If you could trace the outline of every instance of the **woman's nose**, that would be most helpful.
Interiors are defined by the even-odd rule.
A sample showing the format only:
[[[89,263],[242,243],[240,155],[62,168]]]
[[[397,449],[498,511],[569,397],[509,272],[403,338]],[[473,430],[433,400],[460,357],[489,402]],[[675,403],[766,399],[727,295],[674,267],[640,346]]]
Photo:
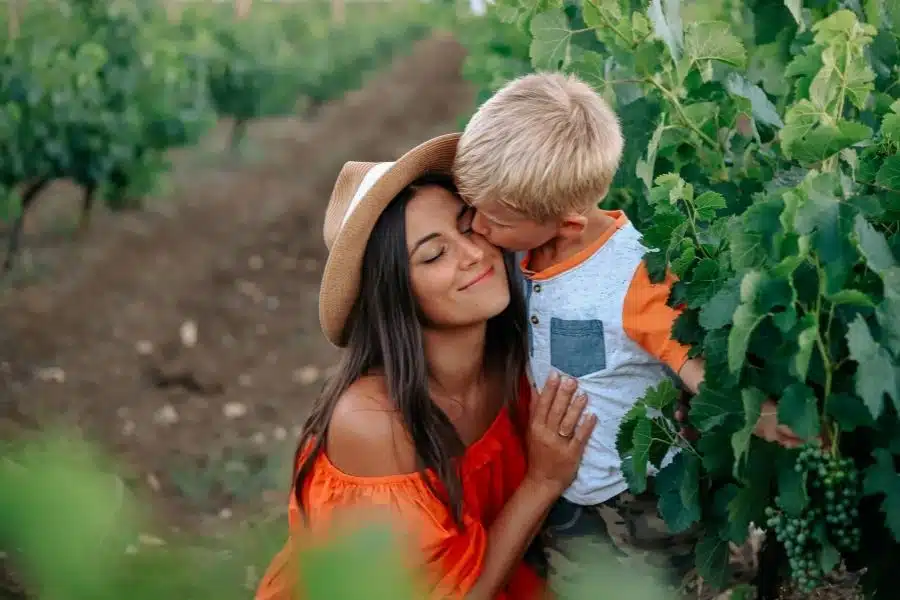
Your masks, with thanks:
[[[470,238],[464,237],[462,242],[461,249],[462,258],[465,265],[468,266],[475,264],[483,260],[485,254],[483,249]]]

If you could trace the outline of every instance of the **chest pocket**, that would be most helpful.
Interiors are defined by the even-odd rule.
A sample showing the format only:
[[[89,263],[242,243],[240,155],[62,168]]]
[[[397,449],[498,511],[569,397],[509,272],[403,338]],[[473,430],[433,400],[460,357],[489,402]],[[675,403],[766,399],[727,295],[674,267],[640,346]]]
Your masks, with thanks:
[[[564,373],[575,378],[606,369],[607,359],[603,322],[597,319],[587,320],[567,320],[552,317],[550,327],[550,344],[551,364]]]

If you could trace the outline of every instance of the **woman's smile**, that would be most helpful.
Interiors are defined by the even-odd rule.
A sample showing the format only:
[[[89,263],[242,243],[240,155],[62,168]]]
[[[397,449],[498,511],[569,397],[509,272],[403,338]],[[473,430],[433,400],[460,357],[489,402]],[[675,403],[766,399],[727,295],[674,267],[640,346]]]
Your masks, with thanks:
[[[460,291],[464,291],[481,282],[492,277],[495,271],[494,266],[490,266],[482,272],[471,281],[460,288]]]

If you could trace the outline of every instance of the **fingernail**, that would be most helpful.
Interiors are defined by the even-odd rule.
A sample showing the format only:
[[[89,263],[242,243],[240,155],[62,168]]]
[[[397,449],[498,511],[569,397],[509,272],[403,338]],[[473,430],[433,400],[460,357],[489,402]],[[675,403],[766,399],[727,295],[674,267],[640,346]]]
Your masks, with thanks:
[[[587,394],[584,392],[579,392],[576,398],[577,402],[586,402],[587,400]]]
[[[559,379],[560,377],[558,372],[554,371],[552,371],[549,376],[548,378],[551,383],[556,383]]]
[[[576,385],[576,381],[572,378],[567,377],[564,383],[565,389],[570,390],[575,389]]]

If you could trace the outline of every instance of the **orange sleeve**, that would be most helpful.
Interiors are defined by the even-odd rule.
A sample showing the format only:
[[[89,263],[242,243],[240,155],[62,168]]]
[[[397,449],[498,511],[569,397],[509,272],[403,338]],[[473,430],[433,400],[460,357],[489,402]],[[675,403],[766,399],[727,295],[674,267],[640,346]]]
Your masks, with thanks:
[[[431,598],[463,599],[481,574],[487,544],[487,532],[482,524],[467,515],[463,516],[464,527],[458,531],[448,510],[430,491],[422,479],[417,476],[358,478],[328,472],[317,465],[310,474],[305,489],[304,500],[310,525],[309,529],[303,530],[297,505],[293,498],[290,504],[291,538],[279,554],[272,561],[257,590],[255,600],[300,600],[302,587],[297,585],[298,567],[293,558],[302,536],[304,545],[318,539],[340,521],[342,525],[347,524],[346,518],[356,514],[366,519],[376,514],[385,515],[404,532],[412,535],[405,536],[412,546],[410,567],[424,569],[425,582]]]
[[[689,347],[674,340],[671,335],[673,324],[680,311],[668,306],[667,302],[672,286],[678,279],[668,271],[663,282],[656,284],[651,283],[645,262],[641,262],[635,273],[625,297],[623,309],[623,327],[627,335],[649,353],[667,365],[677,374],[688,359]]]

